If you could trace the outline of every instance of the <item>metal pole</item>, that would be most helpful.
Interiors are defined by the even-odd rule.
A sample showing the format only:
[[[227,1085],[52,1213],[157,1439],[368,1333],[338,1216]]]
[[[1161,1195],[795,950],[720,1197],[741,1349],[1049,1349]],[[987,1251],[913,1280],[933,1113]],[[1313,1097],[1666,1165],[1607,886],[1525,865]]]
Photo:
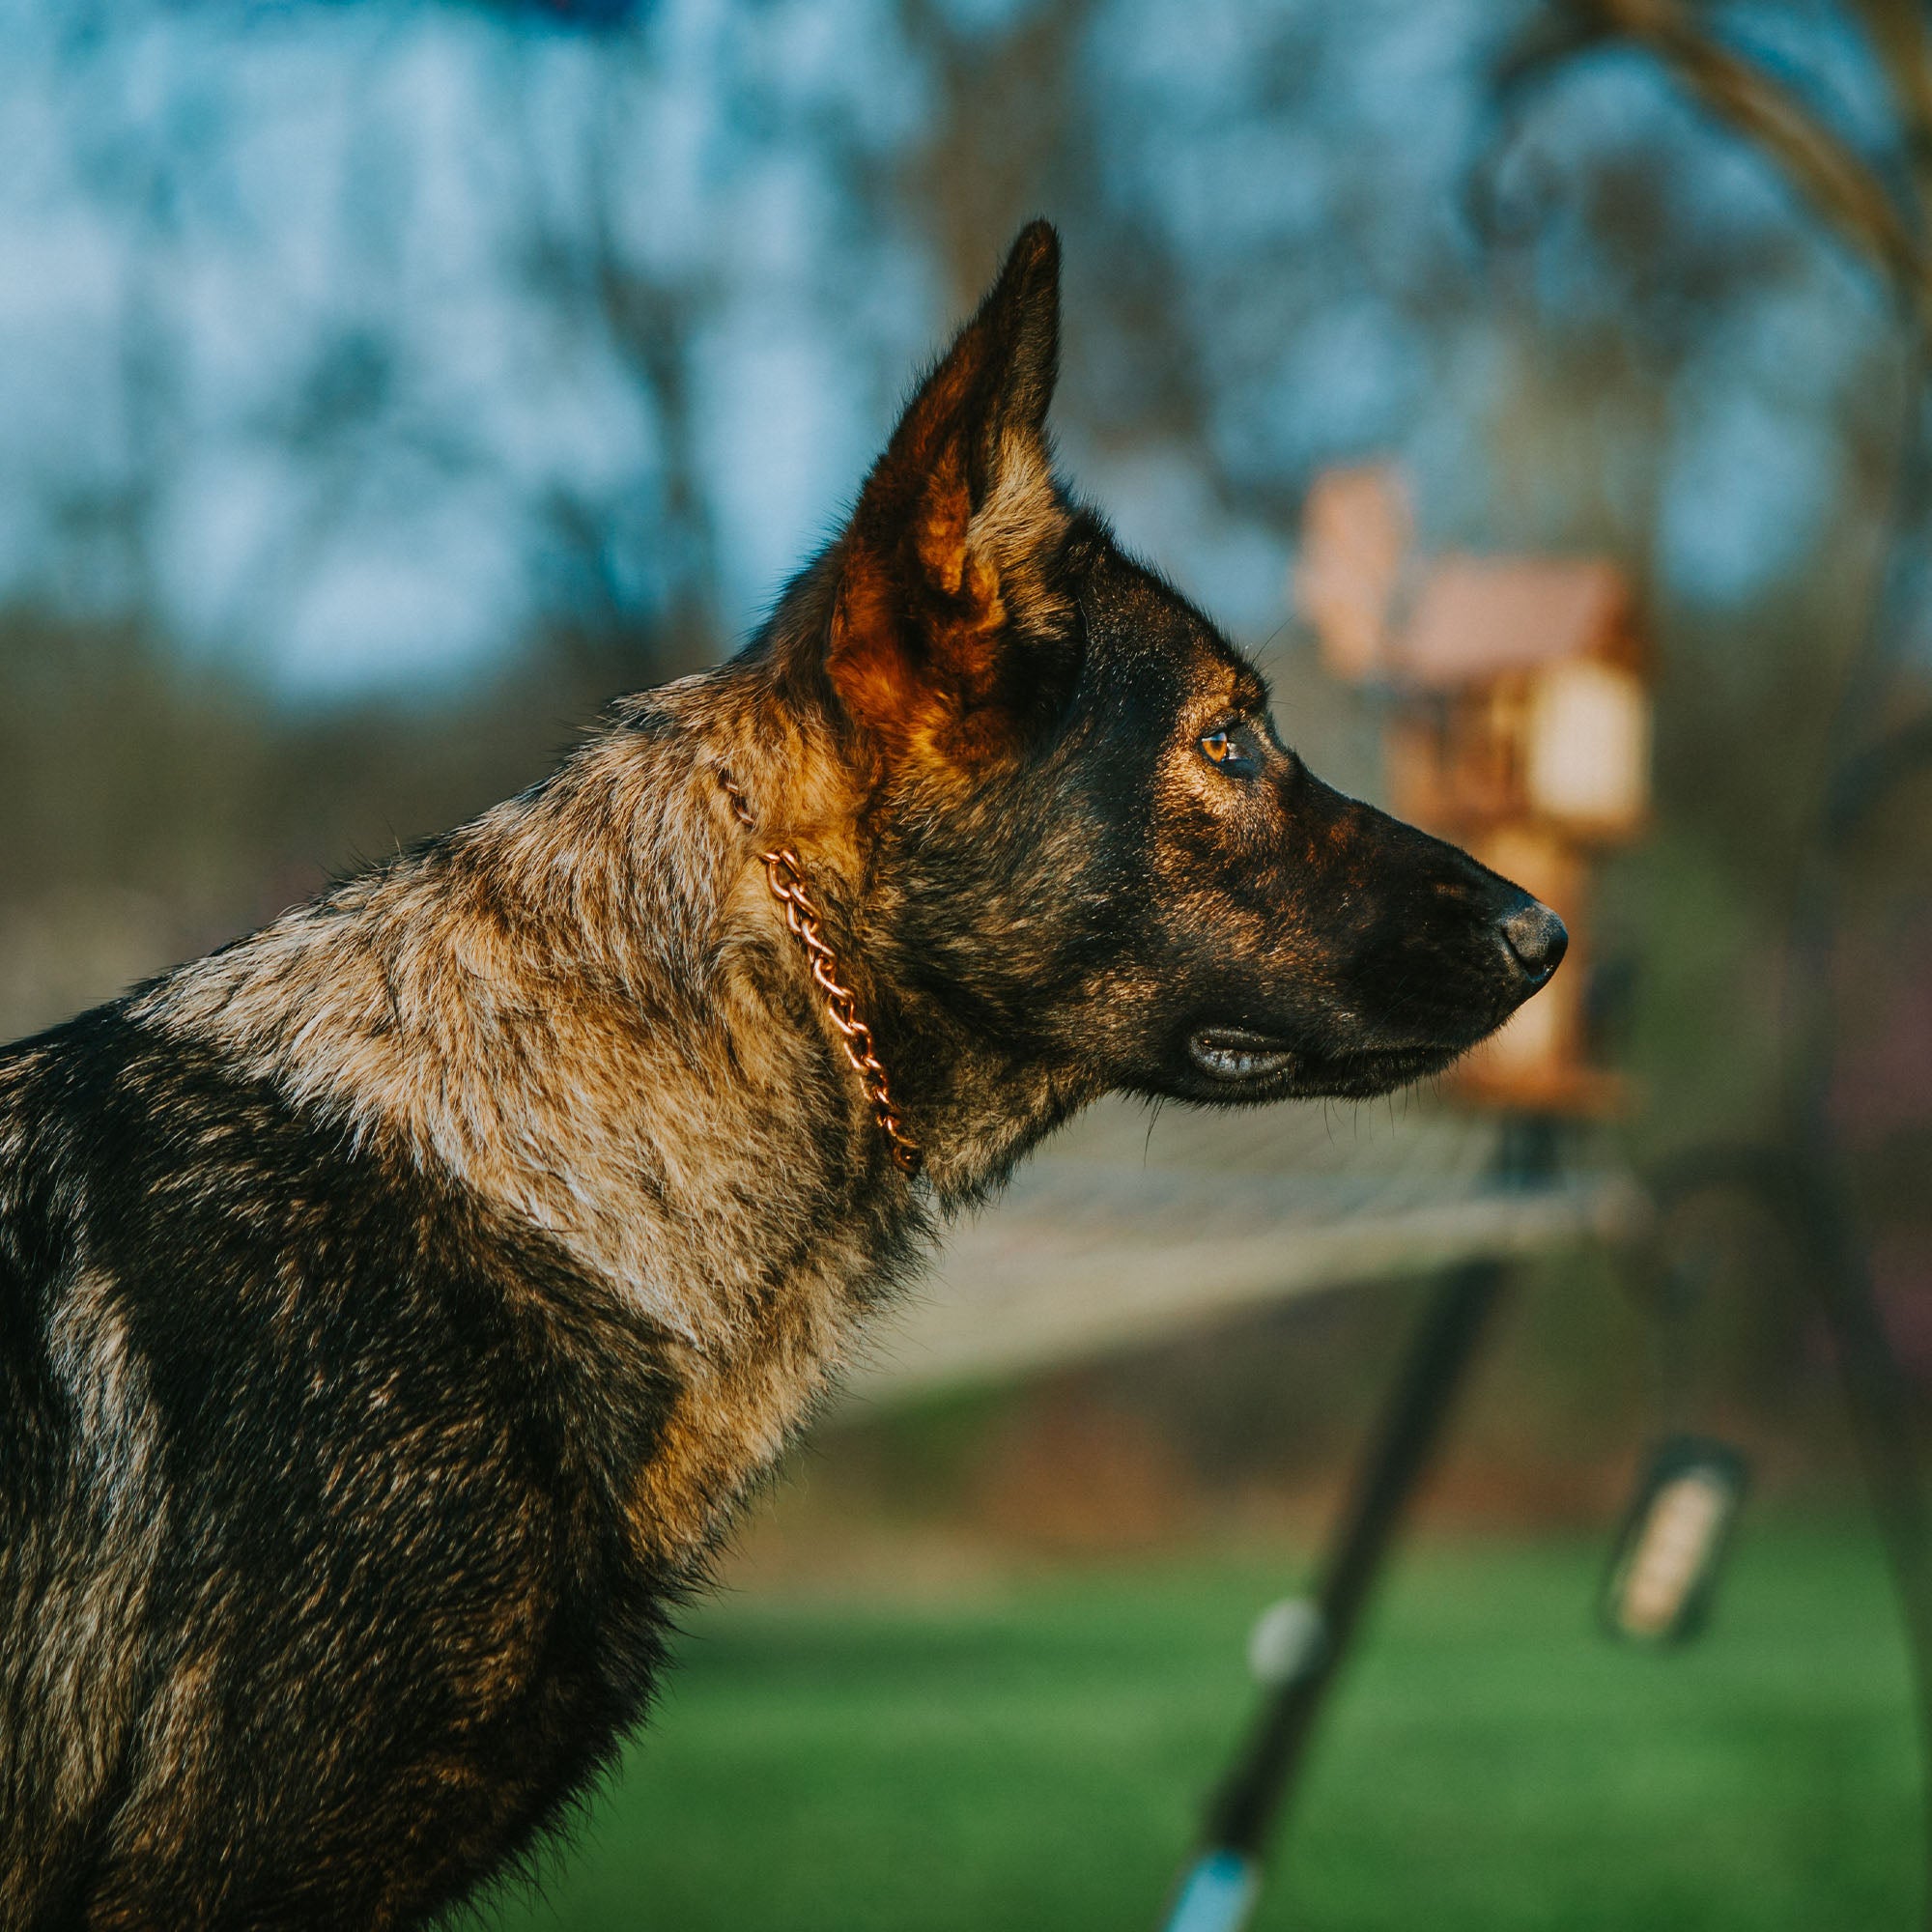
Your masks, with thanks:
[[[1508,1279],[1507,1263],[1479,1258],[1446,1275],[1427,1310],[1360,1475],[1348,1515],[1323,1569],[1309,1642],[1274,1690],[1210,1806],[1201,1848],[1179,1886],[1165,1932],[1236,1932],[1251,1918],[1267,1846],[1279,1828],[1330,1687],[1349,1653],[1408,1504],[1439,1443],[1490,1316]],[[1539,1119],[1508,1122],[1498,1169],[1505,1184],[1524,1187],[1547,1176],[1552,1164],[1553,1124]]]

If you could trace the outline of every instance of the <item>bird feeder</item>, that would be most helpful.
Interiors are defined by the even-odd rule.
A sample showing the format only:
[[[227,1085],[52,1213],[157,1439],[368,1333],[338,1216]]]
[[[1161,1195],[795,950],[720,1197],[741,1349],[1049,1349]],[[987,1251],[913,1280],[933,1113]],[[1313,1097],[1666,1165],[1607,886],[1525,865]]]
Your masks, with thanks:
[[[1492,1039],[1462,1063],[1454,1081],[1470,1098],[1543,1112],[1602,1114],[1616,1107],[1618,1081],[1591,1060],[1588,1020],[1591,888],[1596,861],[1641,836],[1648,819],[1651,716],[1648,651],[1626,576],[1608,560],[1418,554],[1406,490],[1395,469],[1381,466],[1324,474],[1311,491],[1295,591],[1331,672],[1385,697],[1391,806],[1401,815],[1459,844],[1556,909],[1573,935],[1566,967]]]

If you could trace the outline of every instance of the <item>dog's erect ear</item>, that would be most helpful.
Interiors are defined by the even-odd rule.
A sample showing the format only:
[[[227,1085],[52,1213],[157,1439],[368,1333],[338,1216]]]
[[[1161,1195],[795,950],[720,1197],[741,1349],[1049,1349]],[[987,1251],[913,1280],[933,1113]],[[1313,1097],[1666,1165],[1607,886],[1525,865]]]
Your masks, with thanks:
[[[833,685],[850,717],[894,752],[924,740],[954,757],[970,756],[1010,737],[1042,703],[1042,687],[1065,683],[1064,664],[1072,612],[1052,580],[1068,517],[1054,488],[1044,423],[1055,381],[1059,327],[1059,242],[1051,225],[1037,220],[1020,233],[991,292],[912,400],[870,476],[839,547],[840,573],[827,665]]]

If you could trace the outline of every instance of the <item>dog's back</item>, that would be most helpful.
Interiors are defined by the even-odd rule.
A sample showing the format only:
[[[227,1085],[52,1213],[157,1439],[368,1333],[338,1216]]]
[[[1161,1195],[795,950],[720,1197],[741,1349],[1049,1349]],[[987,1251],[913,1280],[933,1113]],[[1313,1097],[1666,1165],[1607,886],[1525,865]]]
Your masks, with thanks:
[[[555,1250],[414,1165],[301,1116],[272,1088],[136,1023],[124,1006],[99,1009],[0,1061],[0,1569],[8,1640],[0,1652],[0,1920],[9,1923],[384,1923],[434,1907],[576,1786],[640,1706],[657,1654],[661,1589],[622,1530],[626,1489],[661,1419],[655,1334],[587,1284]],[[586,1387],[634,1398],[614,1413]]]

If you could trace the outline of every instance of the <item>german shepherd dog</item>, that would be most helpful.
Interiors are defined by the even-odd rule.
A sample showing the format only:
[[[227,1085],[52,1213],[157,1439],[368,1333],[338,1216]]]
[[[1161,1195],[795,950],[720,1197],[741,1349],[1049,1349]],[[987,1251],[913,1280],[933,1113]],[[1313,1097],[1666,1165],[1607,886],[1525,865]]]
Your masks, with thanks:
[[[735,1508],[814,1409],[871,1311],[907,1280],[947,1216],[986,1197],[1042,1136],[1109,1091],[1215,1104],[1379,1094],[1446,1065],[1548,979],[1566,943],[1554,915],[1464,855],[1321,784],[1280,739],[1255,668],[1055,477],[1045,427],[1059,330],[1058,239],[1038,222],[1021,234],[992,292],[912,398],[842,532],[797,577],[748,648],[719,668],[629,699],[546,781],[458,830],[340,884],[245,939],[0,1055],[0,1921],[10,1928],[391,1927],[422,1923],[528,1854],[646,1710],[672,1609],[696,1586]]]

